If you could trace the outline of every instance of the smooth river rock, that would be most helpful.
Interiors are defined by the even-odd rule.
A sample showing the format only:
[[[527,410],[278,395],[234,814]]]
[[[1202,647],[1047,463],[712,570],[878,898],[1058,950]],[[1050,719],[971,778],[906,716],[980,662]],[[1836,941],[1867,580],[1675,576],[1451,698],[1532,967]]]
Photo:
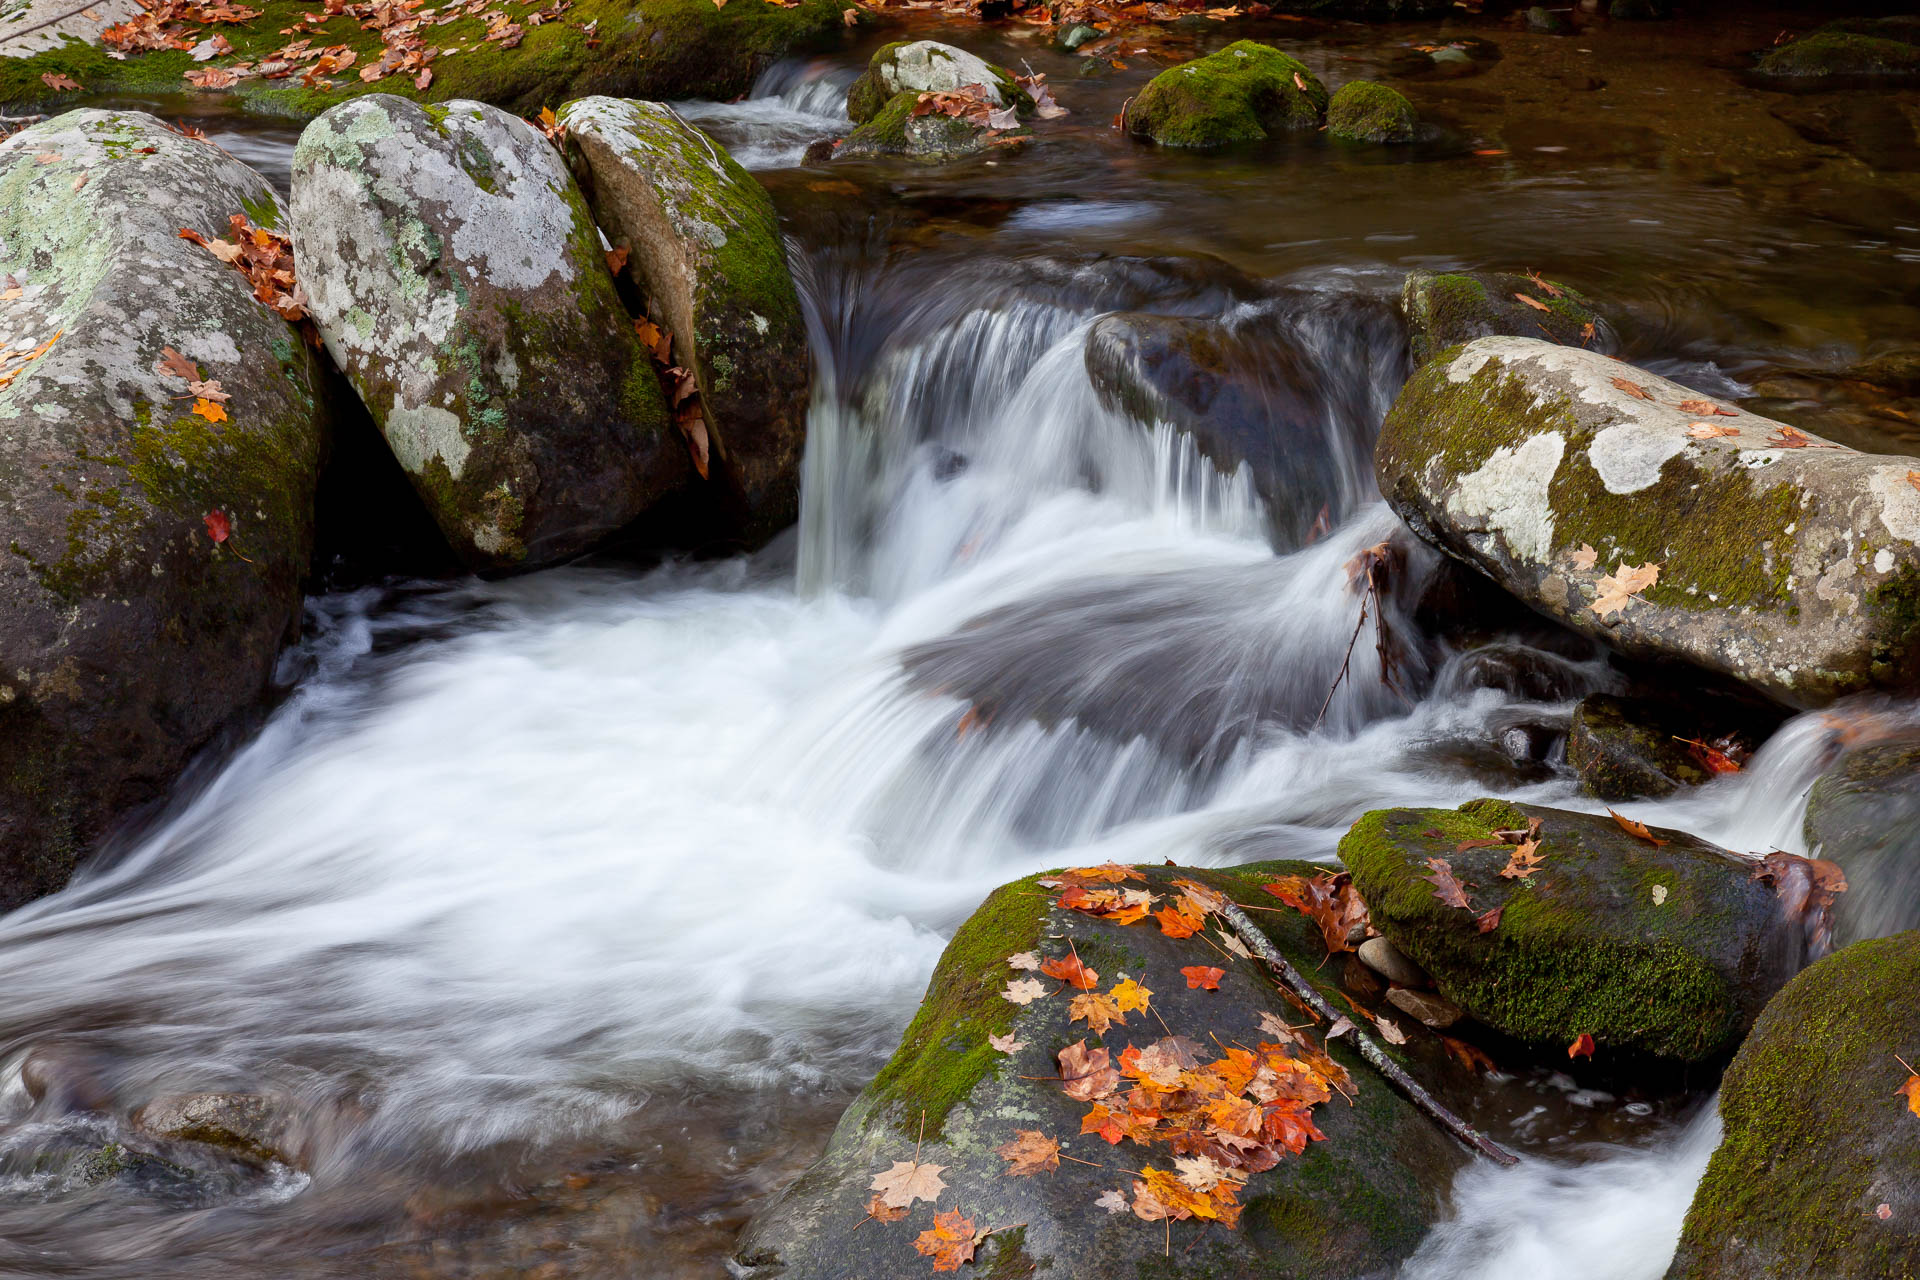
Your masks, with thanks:
[[[1730,407],[1706,395],[1593,352],[1528,339],[1483,338],[1432,361],[1406,386],[1387,418],[1375,453],[1379,488],[1397,513],[1423,538],[1484,573],[1531,607],[1632,657],[1681,661],[1722,674],[1779,703],[1808,708],[1862,689],[1905,690],[1920,682],[1920,489],[1920,459],[1859,453]],[[1604,616],[1594,608],[1605,575],[1643,563],[1659,565],[1658,580]]]
[[[326,438],[319,359],[291,324],[256,299],[243,274],[176,234],[184,226],[211,238],[228,234],[231,214],[282,229],[283,210],[267,181],[216,147],[187,138],[141,112],[78,110],[31,127],[0,143],[0,288],[19,295],[0,303],[0,485],[0,885],[0,909],[61,888],[82,856],[127,810],[162,797],[192,753],[265,691],[280,643],[296,625],[313,536],[313,495]],[[227,400],[196,414],[189,381],[218,381]],[[205,517],[217,511],[229,521],[228,542],[215,543]]]
[[[323,336],[455,551],[478,571],[532,568],[580,553],[636,517],[692,476],[686,446],[671,428],[656,373],[617,294],[594,223],[559,153],[523,119],[472,101],[425,107],[380,93],[335,107],[306,127],[295,150],[292,190],[298,268]]]
[[[752,541],[758,542],[797,520],[810,384],[810,365],[804,320],[773,205],[764,188],[721,147],[662,104],[600,97],[569,102],[559,113],[573,170],[606,237],[630,250],[624,269],[659,312],[672,337],[675,361],[695,374],[708,442],[708,476],[718,481]]]

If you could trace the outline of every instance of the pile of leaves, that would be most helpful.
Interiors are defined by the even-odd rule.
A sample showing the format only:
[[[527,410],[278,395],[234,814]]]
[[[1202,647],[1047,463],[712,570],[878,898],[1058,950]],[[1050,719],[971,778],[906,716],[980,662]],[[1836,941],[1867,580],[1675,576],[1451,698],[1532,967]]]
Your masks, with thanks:
[[[686,441],[694,467],[702,479],[708,478],[710,463],[710,441],[696,377],[689,369],[674,362],[671,337],[658,322],[649,316],[634,320],[634,328],[653,361],[676,426]],[[629,250],[621,245],[608,253],[608,262],[616,277],[624,266]]]
[[[190,227],[180,229],[178,237],[207,249],[214,257],[240,271],[253,287],[254,297],[300,327],[311,345],[319,346],[319,336],[306,310],[306,295],[297,280],[289,236],[251,225],[244,213],[230,216],[231,239],[209,239]]]
[[[226,3],[200,3],[195,0],[138,0],[143,12],[124,22],[107,27],[99,36],[112,55],[167,50],[192,51],[200,41],[200,29],[212,23],[240,24],[260,17],[264,11]]]

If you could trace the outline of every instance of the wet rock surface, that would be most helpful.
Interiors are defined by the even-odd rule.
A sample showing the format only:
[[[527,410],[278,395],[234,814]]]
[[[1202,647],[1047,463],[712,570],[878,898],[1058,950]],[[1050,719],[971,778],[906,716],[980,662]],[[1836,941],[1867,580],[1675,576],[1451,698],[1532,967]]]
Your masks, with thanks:
[[[1801,964],[1803,945],[1798,929],[1788,927],[1771,889],[1754,879],[1752,863],[1680,831],[1655,830],[1659,844],[1630,835],[1610,818],[1484,799],[1453,809],[1389,809],[1367,814],[1342,840],[1339,852],[1379,931],[1430,975],[1440,994],[1489,1027],[1532,1044],[1564,1047],[1583,1034],[1614,1050],[1697,1063],[1732,1051],[1767,1001]],[[1501,876],[1519,846],[1494,836],[1497,830],[1523,830],[1539,818],[1537,868],[1525,876]],[[1469,907],[1450,905],[1437,896],[1430,859],[1443,860],[1467,894]],[[1500,913],[1487,931],[1479,923],[1492,911]]]
[[[1418,534],[1471,565],[1545,615],[1631,656],[1684,661],[1731,678],[1764,697],[1804,708],[1865,688],[1908,686],[1920,669],[1920,490],[1907,481],[1913,458],[1855,453],[1591,352],[1524,339],[1486,338],[1434,360],[1409,383],[1387,418],[1375,456],[1381,492]],[[1609,602],[1601,580],[1640,565],[1659,565],[1657,579]]]
[[[1760,76],[1804,80],[1920,80],[1920,16],[1842,19],[1766,52],[1754,68]]]
[[[1210,55],[1170,68],[1154,78],[1124,113],[1124,125],[1133,136],[1166,146],[1204,148],[1254,142],[1291,133],[1318,129],[1325,117],[1329,99],[1325,87],[1302,62],[1267,45],[1242,39]]]
[[[694,372],[709,452],[708,479],[717,480],[750,542],[761,541],[797,519],[809,396],[810,364],[803,316],[773,206],[764,189],[718,145],[660,104],[591,97],[567,104],[560,113],[570,156],[604,235],[630,251],[624,269],[661,314],[673,338],[675,363]]]
[[[134,1128],[153,1138],[206,1145],[250,1161],[298,1164],[298,1157],[289,1153],[290,1100],[260,1094],[238,1093],[203,1093],[168,1096],[151,1101],[134,1113]]]
[[[1597,798],[1615,800],[1669,795],[1683,786],[1699,786],[1714,777],[1688,750],[1687,744],[1678,740],[1675,708],[1642,700],[1598,695],[1583,699],[1574,710],[1567,745],[1567,762],[1580,776],[1583,790]]]
[[[1614,327],[1596,310],[1591,299],[1566,283],[1529,275],[1510,273],[1432,272],[1418,269],[1408,275],[1402,290],[1402,308],[1407,318],[1414,363],[1420,366],[1455,345],[1490,336],[1536,338],[1610,354],[1619,347]]]
[[[326,435],[317,359],[292,326],[255,298],[244,276],[176,234],[184,226],[211,238],[230,233],[231,215],[282,228],[283,210],[269,185],[245,165],[141,112],[85,110],[37,124],[0,144],[0,279],[15,296],[0,306],[0,341],[11,348],[0,373],[0,725],[0,908],[59,889],[96,841],[124,814],[161,797],[192,754],[265,692],[277,647],[296,621],[313,537],[313,495]],[[215,542],[207,520],[216,511],[227,521],[228,542]]]
[[[603,258],[598,232],[559,154],[523,120],[472,101],[428,108],[382,93],[339,106],[307,127],[296,150],[292,204],[300,229],[295,258],[321,333],[451,545],[471,568],[486,570],[533,568],[584,552],[686,482],[692,472],[684,444],[672,430],[649,356],[639,345]]]
[[[1849,752],[1813,784],[1802,829],[1809,855],[1836,862],[1846,875],[1850,889],[1834,904],[1834,940],[1841,945],[1920,926],[1920,742],[1909,739],[1865,745]]]

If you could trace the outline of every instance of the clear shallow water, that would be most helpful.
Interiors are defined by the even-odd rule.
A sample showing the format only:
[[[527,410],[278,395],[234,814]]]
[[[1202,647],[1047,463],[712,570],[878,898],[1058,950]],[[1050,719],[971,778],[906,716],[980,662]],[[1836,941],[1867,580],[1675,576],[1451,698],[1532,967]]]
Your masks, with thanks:
[[[763,174],[788,218],[819,366],[801,526],[754,560],[640,571],[587,565],[499,583],[390,584],[312,601],[306,637],[285,663],[288,698],[253,741],[207,768],[158,827],[128,839],[64,893],[0,920],[0,1052],[54,1043],[81,1057],[113,1101],[104,1117],[57,1118],[0,1089],[0,1270],[37,1275],[717,1275],[737,1224],[816,1154],[838,1112],[898,1039],[948,934],[992,886],[1036,868],[1105,858],[1221,864],[1282,855],[1324,858],[1364,809],[1502,794],[1585,808],[1545,750],[1578,696],[1619,681],[1593,654],[1520,628],[1508,648],[1546,678],[1525,697],[1500,663],[1442,645],[1408,616],[1436,561],[1412,546],[1390,609],[1403,693],[1382,684],[1370,626],[1358,636],[1351,678],[1319,714],[1354,627],[1345,562],[1395,529],[1359,464],[1400,375],[1396,339],[1357,323],[1342,299],[1389,294],[1410,265],[1531,266],[1611,289],[1645,321],[1636,356],[1708,390],[1737,395],[1771,361],[1838,362],[1873,350],[1916,297],[1896,222],[1874,229],[1724,176],[1644,162],[1644,119],[1575,154],[1521,149],[1543,113],[1435,93],[1451,131],[1398,162],[1307,146],[1250,157],[1167,157],[1108,136],[1104,121],[1152,66],[1066,88],[1069,61],[996,34],[967,41],[1050,71],[1075,117],[1031,157],[938,170],[792,166],[808,142],[845,132],[836,100],[858,57],[775,68],[747,103],[680,107]],[[1529,1155],[1517,1170],[1474,1170],[1407,1279],[1650,1280],[1661,1273],[1714,1134],[1708,1098],[1643,1104],[1528,1077],[1488,1084],[1485,1121]],[[1171,431],[1103,408],[1086,375],[1081,343],[1093,318],[1120,309],[1203,316],[1256,314],[1339,373],[1313,439],[1345,461],[1324,538],[1279,556],[1249,477],[1220,475]],[[120,1137],[126,1112],[160,1091],[267,1087],[302,1100],[310,1168],[194,1202],[70,1184],[46,1154]],[[1745,849],[1796,849],[1805,791],[1834,747],[1830,723],[1792,721],[1741,776],[1632,814]],[[1746,37],[1737,24],[1687,38],[1651,33],[1633,56],[1663,75],[1687,62],[1729,104],[1747,92],[1711,61]],[[1385,63],[1415,32],[1313,27],[1310,60],[1335,81]],[[1537,82],[1575,54],[1497,31]],[[288,132],[228,122],[233,141],[283,168]],[[1508,143],[1491,166],[1467,142]]]

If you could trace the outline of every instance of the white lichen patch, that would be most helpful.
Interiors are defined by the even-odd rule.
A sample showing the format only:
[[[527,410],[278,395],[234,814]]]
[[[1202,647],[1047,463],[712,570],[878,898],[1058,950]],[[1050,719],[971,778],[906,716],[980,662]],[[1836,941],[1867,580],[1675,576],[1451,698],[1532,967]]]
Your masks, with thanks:
[[[455,480],[461,478],[471,447],[464,435],[460,418],[448,410],[430,405],[410,407],[395,403],[386,416],[384,433],[394,457],[411,474],[422,474],[436,457],[443,462]]]
[[[1635,493],[1656,483],[1666,462],[1687,450],[1687,437],[1678,433],[1650,431],[1638,424],[1621,423],[1604,428],[1595,435],[1588,448],[1588,458],[1609,493],[1620,495]]]
[[[1920,491],[1907,478],[1914,472],[1903,462],[1896,465],[1876,466],[1868,477],[1867,487],[1879,504],[1879,521],[1889,534],[1909,543],[1920,542]]]
[[[1512,556],[1525,560],[1543,563],[1552,552],[1554,523],[1547,490],[1565,453],[1565,440],[1559,432],[1550,432],[1531,438],[1519,446],[1497,448],[1479,469],[1460,478],[1444,501],[1447,514],[1458,519],[1478,522],[1485,530],[1502,535]]]
[[[1006,99],[1000,87],[1000,73],[990,64],[973,54],[953,46],[929,40],[908,44],[897,50],[875,70],[888,97],[904,90],[952,92],[969,85],[983,85],[996,108],[1006,106]]]

